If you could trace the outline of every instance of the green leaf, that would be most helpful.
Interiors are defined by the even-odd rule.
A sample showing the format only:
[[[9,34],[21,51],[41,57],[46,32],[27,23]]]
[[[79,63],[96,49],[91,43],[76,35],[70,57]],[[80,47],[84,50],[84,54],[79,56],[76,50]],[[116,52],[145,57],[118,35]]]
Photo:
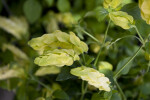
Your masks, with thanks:
[[[150,95],[150,91],[148,91],[150,88],[150,83],[144,83],[144,84],[140,86],[140,89],[142,93],[146,95]]]
[[[58,75],[56,79],[56,81],[62,81],[67,80],[71,78],[72,78],[76,77],[71,74],[70,73],[71,68],[67,66],[66,66],[62,68],[60,73]]]
[[[94,10],[96,14],[96,18],[97,18],[99,22],[103,21],[104,19],[108,14],[107,10],[100,6],[101,7],[98,7]]]
[[[142,37],[147,38],[148,33],[149,35],[150,25],[149,25],[142,19],[138,19],[140,20],[136,20],[136,25],[138,29],[142,36]],[[142,27],[141,28],[141,26],[142,26]]]
[[[42,12],[42,8],[40,3],[36,0],[27,0],[24,4],[23,8],[25,16],[26,16],[30,23],[34,23],[36,21],[40,18]]]
[[[25,82],[18,88],[17,93],[17,99],[20,100],[29,100],[27,93],[26,83]]]
[[[55,0],[45,0],[49,7],[53,5],[54,1]]]
[[[60,12],[66,12],[70,10],[70,4],[69,0],[58,0],[57,3],[57,7]]]
[[[110,100],[122,100],[120,95],[118,94],[120,93],[116,93],[112,94],[112,96]]]
[[[79,0],[74,0],[73,10],[77,11],[81,11],[79,10],[81,9],[84,2],[85,1]]]
[[[83,34],[84,34],[79,27],[82,27],[80,26],[75,28],[75,32],[76,32],[78,37],[83,40],[84,38]]]
[[[44,100],[52,100],[52,98],[50,97],[48,97]]]
[[[133,16],[135,20],[136,19],[141,19],[140,10],[137,3],[131,3],[126,5],[121,9],[121,10],[128,13],[128,14]]]
[[[101,96],[99,95],[101,94],[95,93],[92,95],[92,99],[90,100],[103,100]]]
[[[150,54],[150,42],[146,42],[145,46],[146,52]]]
[[[122,60],[118,63],[117,68],[115,72],[117,72],[128,62],[131,57],[128,57]],[[120,74],[123,74],[124,75],[128,73],[132,65],[132,61],[127,65],[126,66],[123,70],[122,70]]]
[[[84,55],[85,57],[85,61],[86,65],[89,65],[91,62],[92,64],[92,62],[95,58],[90,56],[86,54]]]
[[[40,97],[35,100],[45,100],[45,98],[44,97]]]
[[[108,99],[111,98],[112,94],[112,91],[108,92],[104,92],[104,98]]]
[[[56,92],[55,90],[53,94],[54,98],[55,98],[63,100],[69,100],[69,95],[68,97],[67,93],[62,90],[56,90]]]

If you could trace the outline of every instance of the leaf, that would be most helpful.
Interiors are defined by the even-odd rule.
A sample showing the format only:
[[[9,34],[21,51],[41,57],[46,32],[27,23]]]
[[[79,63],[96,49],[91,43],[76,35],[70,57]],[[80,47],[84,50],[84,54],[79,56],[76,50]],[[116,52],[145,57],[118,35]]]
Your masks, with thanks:
[[[45,67],[41,67],[36,71],[35,75],[38,76],[43,76],[49,74],[58,74],[60,71],[60,67],[54,66],[43,66]]]
[[[54,100],[50,97],[48,97],[44,100]]]
[[[32,23],[33,23],[39,19],[42,13],[42,8],[40,4],[37,0],[27,0],[24,4],[23,8],[25,15],[31,24]]]
[[[110,100],[122,100],[120,95],[118,94],[120,93],[116,93],[112,94],[112,96]]]
[[[53,96],[58,99],[65,100],[69,100],[69,95],[68,97],[67,93],[62,90],[56,90],[55,92],[54,90]]]
[[[150,91],[148,91],[150,88],[150,83],[144,83],[144,84],[140,86],[140,89],[142,93],[146,95],[150,95]]]
[[[45,100],[45,98],[44,97],[40,97],[35,100]]]
[[[136,19],[141,19],[140,10],[137,3],[131,3],[126,5],[120,10],[125,12],[129,13],[128,14],[133,16],[134,18],[134,19],[138,20]]]
[[[29,100],[27,93],[26,83],[25,82],[18,88],[17,92],[17,96],[16,94],[18,100]]]
[[[92,95],[92,99],[90,100],[105,100],[103,99],[102,98],[100,95],[101,94],[95,93]]]
[[[29,59],[27,55],[25,53],[15,46],[10,44],[3,44],[3,48],[2,46],[3,51],[8,50],[10,50],[14,55],[20,59],[28,60]]]
[[[112,91],[108,92],[104,92],[104,98],[108,99],[111,98],[112,94]]]
[[[148,33],[149,35],[150,25],[149,25],[142,19],[138,19],[140,20],[136,20],[136,25],[138,29],[142,36],[142,37],[147,38]],[[141,28],[141,26],[142,26],[142,27]]]
[[[91,62],[92,64],[92,62],[95,58],[90,56],[86,54],[84,55],[85,57],[85,61],[86,65],[89,65]]]
[[[99,22],[103,21],[104,19],[108,14],[107,10],[100,6],[101,7],[98,7],[94,10],[96,15],[96,19],[97,18]]]
[[[0,22],[0,28],[1,28],[14,36],[18,39],[22,39],[23,37],[29,35],[27,34],[28,32],[28,24],[25,18],[23,17],[18,17],[12,16],[9,18],[4,17],[0,16],[0,20],[1,24]]]
[[[23,68],[18,67],[20,66],[14,65],[10,68],[10,67],[8,64],[7,66],[1,67],[0,70],[0,80],[5,80],[11,78],[21,78],[25,76]]]
[[[83,2],[82,0],[74,0],[73,10],[78,11],[82,8]]]
[[[122,60],[118,63],[117,68],[115,72],[117,72],[128,62],[131,57],[128,57]],[[126,67],[119,73],[124,75],[128,73],[132,65],[132,61],[127,65],[126,66]]]
[[[57,3],[57,7],[60,12],[66,12],[70,10],[70,2],[67,0],[58,0]]]
[[[55,0],[45,0],[49,7],[53,5],[54,1]]]
[[[84,34],[79,27],[82,27],[80,26],[75,28],[75,32],[76,32],[78,37],[83,40],[84,38],[83,34]]]
[[[71,78],[72,78],[76,77],[70,74],[70,72],[71,68],[67,66],[66,66],[64,67],[63,67],[61,71],[58,75],[56,79],[56,81],[62,81],[67,80]]]
[[[150,42],[146,42],[145,46],[146,52],[150,54]]]

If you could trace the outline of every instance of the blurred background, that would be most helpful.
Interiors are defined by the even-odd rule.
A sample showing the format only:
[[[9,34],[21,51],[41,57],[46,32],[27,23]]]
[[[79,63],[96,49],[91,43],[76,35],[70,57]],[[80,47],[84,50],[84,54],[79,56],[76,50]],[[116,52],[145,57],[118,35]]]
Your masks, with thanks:
[[[100,15],[98,11],[99,7],[102,7],[103,0],[0,0],[0,100],[35,100],[39,97],[43,97],[46,95],[51,94],[47,89],[42,86],[39,80],[47,85],[50,85],[54,91],[61,88],[63,90],[73,99],[70,100],[77,100],[79,95],[80,89],[80,81],[70,80],[66,80],[74,77],[69,74],[66,75],[63,83],[57,75],[59,73],[65,73],[60,69],[50,69],[54,71],[42,74],[36,73],[39,67],[33,63],[36,56],[38,56],[38,53],[28,46],[28,41],[32,38],[41,36],[46,33],[51,33],[57,30],[61,30],[65,32],[74,31],[79,38],[87,43],[89,47],[88,54],[95,58],[100,48],[94,41],[78,29],[76,26],[77,25],[81,27],[90,33],[94,36],[101,42],[102,42],[108,21],[107,16],[102,22],[103,15]],[[119,81],[128,99],[129,100],[149,100],[150,91],[150,74],[146,74],[146,76],[143,76],[147,68],[148,61],[146,61],[141,53],[132,63],[132,67],[128,75],[125,75],[119,79]],[[108,61],[110,63],[115,67],[113,69],[114,71],[117,65],[120,60],[132,55],[138,48],[141,45],[136,38],[128,38],[130,39],[125,39],[109,48],[109,50],[104,50],[101,55],[100,60]],[[137,0],[124,0],[124,7],[120,10],[127,12],[133,16],[136,21],[136,25],[144,38],[149,33],[150,27],[141,19],[140,12],[138,7]],[[134,35],[136,34],[135,30],[131,29],[127,31],[124,30],[118,26],[115,26],[112,22],[111,24],[107,41],[114,42],[116,39],[121,38],[127,35]],[[89,99],[95,91],[92,87],[91,90],[93,92],[88,92],[85,100],[91,100]],[[119,95],[115,93],[112,100],[121,100]],[[138,99],[139,95],[144,99]],[[51,100],[50,98],[45,100]],[[57,78],[58,81],[54,80]]]

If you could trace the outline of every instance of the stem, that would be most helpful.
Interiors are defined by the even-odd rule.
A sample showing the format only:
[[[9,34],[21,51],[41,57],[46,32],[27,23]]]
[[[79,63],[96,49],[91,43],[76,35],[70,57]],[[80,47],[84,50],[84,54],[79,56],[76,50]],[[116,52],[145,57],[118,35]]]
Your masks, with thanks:
[[[139,52],[143,47],[143,45],[142,45],[131,58],[130,58],[126,64],[124,64],[124,65],[114,76],[114,78],[117,78],[119,74],[131,61],[136,57]]]
[[[100,41],[93,36],[89,33],[82,29],[80,30],[83,32],[94,40],[99,44],[101,44]]]
[[[12,13],[9,8],[6,2],[6,0],[1,0],[2,3],[5,9],[9,16],[13,14]]]
[[[88,82],[84,88],[85,83],[86,82],[82,80],[82,82],[81,93],[82,93],[80,99],[81,100],[85,99],[84,98],[84,96],[87,90],[88,84]]]
[[[148,73],[150,68],[150,61],[149,61],[146,73]]]
[[[84,53],[82,53],[82,54],[84,65],[86,65],[86,63]]]
[[[10,80],[7,80],[7,89],[10,90],[11,90],[10,85]]]
[[[141,40],[144,45],[144,40],[141,35],[136,26],[134,26],[134,27],[137,32],[137,33]]]
[[[80,100],[83,100],[84,96],[84,81],[82,80],[81,93],[82,93],[81,96]]]
[[[110,19],[106,29],[104,37],[102,44],[102,47],[100,49],[98,54],[94,63],[94,66],[96,66],[100,55],[101,53],[102,48],[103,49],[106,39],[108,31],[110,24],[111,20]]]
[[[31,76],[31,80],[34,80],[35,81],[47,89],[51,91],[51,88],[46,85],[37,79],[35,78],[31,75],[29,76]]]
[[[138,100],[140,100],[141,94],[141,90],[139,93]]]
[[[127,100],[121,88],[116,79],[114,79],[114,81],[118,89],[119,90],[122,97],[122,100]]]
[[[106,40],[107,35],[110,24],[111,20],[109,19],[108,25],[106,29],[103,41],[102,45],[103,43],[103,46]]]

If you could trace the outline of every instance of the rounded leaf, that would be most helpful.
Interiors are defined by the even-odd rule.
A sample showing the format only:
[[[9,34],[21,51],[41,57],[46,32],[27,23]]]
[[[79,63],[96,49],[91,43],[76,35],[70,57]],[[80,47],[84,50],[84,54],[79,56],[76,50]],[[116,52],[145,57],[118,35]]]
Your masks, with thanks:
[[[24,13],[31,24],[32,23],[33,23],[39,19],[42,13],[42,8],[40,3],[36,0],[27,0],[24,4],[23,8],[24,12]]]

